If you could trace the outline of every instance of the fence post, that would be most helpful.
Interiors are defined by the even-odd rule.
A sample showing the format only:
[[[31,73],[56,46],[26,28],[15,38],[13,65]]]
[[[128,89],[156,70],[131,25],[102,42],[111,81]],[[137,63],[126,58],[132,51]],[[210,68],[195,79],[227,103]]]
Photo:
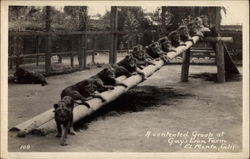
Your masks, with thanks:
[[[16,68],[18,68],[21,62],[21,61],[20,57],[21,53],[22,50],[20,46],[22,45],[20,45],[21,41],[22,41],[20,36],[16,36],[16,51],[17,55],[16,62]]]
[[[220,83],[224,83],[225,81],[225,68],[224,53],[224,49],[223,44],[220,40],[219,42],[216,42],[216,55],[217,71],[217,81]],[[215,26],[217,33],[218,31],[219,37],[220,35],[220,25],[221,17],[220,12],[221,8],[219,7],[216,8]]]
[[[183,60],[181,74],[181,82],[187,82],[188,80],[189,68],[190,60],[190,56],[191,52],[189,47],[188,51],[187,49],[186,52],[183,53]]]
[[[93,41],[91,42],[93,42],[93,46],[92,59],[92,64],[95,64],[95,60],[96,46],[96,36],[98,35],[94,35]]]
[[[83,68],[86,69],[87,67],[87,47],[86,44],[83,48],[83,56],[84,54],[83,59]],[[85,38],[86,40],[86,37]]]
[[[79,16],[80,22],[79,29],[80,31],[84,31],[84,33],[80,35],[80,41],[79,41],[80,43],[78,55],[79,64],[79,68],[81,69],[85,69],[86,67],[87,51],[86,53],[87,45],[87,36],[86,32],[87,28],[87,6],[81,6]]]
[[[86,48],[87,50],[86,45],[87,47],[86,42],[87,39],[85,34],[84,32],[81,36],[80,34],[79,41],[79,47],[78,54],[79,68],[82,69],[86,69],[86,63],[87,55]]]
[[[116,36],[118,36],[116,32],[118,28],[118,15],[117,6],[111,6],[111,25],[110,23],[111,27],[111,45],[109,59],[109,63],[112,64],[116,63],[117,59],[117,41],[118,37]]]
[[[52,45],[52,41],[50,33],[51,29],[51,6],[46,6],[46,12],[45,14],[46,20],[45,22],[46,30],[48,34],[46,38],[47,38],[47,51],[45,57],[45,72],[47,75],[51,73],[51,57]]]
[[[41,41],[39,36],[36,36],[36,53],[38,53],[36,54],[40,53],[40,43]],[[36,66],[40,65],[39,64],[39,57],[37,54],[36,58]]]
[[[74,53],[74,46],[73,48],[74,42],[74,37],[72,34],[71,39],[71,49],[70,60],[70,64],[73,69],[74,63],[74,56],[73,51]]]
[[[166,13],[167,7],[166,6],[162,6],[161,20],[162,25],[161,23],[161,25],[163,33],[164,35],[166,31]]]
[[[18,61],[19,56],[18,58],[18,52],[17,45],[18,47],[17,42],[17,37],[15,36],[13,36],[13,55],[16,56],[15,58],[16,70],[19,66]]]
[[[81,43],[82,39],[80,34],[78,37],[78,55],[79,69],[82,69],[83,67],[82,68],[83,64],[83,58],[81,50],[82,45],[81,47],[82,43],[82,41]]]
[[[224,50],[223,43],[220,41],[216,43],[216,59],[217,63],[216,61],[217,65],[217,81],[220,83],[224,83],[225,81],[225,69],[224,54]]]

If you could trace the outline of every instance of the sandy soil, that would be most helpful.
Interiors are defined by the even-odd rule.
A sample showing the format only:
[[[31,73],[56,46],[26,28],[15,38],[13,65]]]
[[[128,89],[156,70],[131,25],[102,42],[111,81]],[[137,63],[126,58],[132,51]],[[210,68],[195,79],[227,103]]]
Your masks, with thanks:
[[[118,99],[88,118],[76,124],[75,128],[78,133],[74,136],[69,136],[69,146],[59,146],[59,140],[53,133],[46,136],[29,135],[25,138],[15,138],[16,132],[9,132],[8,137],[8,151],[56,152],[87,152],[91,151],[118,152],[136,152],[200,152],[204,151],[209,152],[238,152],[242,150],[242,81],[231,81],[224,84],[219,84],[212,81],[206,81],[201,78],[190,78],[189,83],[179,83],[181,66],[179,65],[171,65],[162,68],[147,80],[131,90]],[[44,87],[37,85],[23,85],[9,84],[9,114],[8,118],[9,122],[8,129],[50,108],[59,99],[59,95],[62,89],[69,85],[88,77],[96,73],[98,69],[83,71],[65,75],[53,76],[47,78],[49,85]],[[191,66],[190,71],[191,74],[199,74],[205,72],[216,73],[216,66]],[[208,141],[206,134],[210,132],[216,141]],[[176,134],[184,134],[184,136],[171,137],[169,133]],[[196,132],[204,134],[194,139]],[[22,149],[23,145],[30,145],[29,149]],[[191,147],[186,146],[188,143]]]

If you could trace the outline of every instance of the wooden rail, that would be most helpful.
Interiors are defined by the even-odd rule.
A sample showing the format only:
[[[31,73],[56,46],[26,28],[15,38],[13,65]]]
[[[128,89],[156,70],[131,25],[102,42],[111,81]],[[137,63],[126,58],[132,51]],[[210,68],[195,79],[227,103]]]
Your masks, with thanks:
[[[9,36],[38,36],[55,35],[80,35],[84,34],[89,35],[95,35],[112,34],[120,34],[137,33],[156,33],[156,30],[142,30],[134,31],[130,30],[132,31],[81,31],[65,32],[55,31],[57,32],[49,32],[33,31],[23,31],[17,32],[13,31],[9,31]]]
[[[203,38],[205,39],[201,41],[212,42],[228,42],[232,43],[233,42],[233,38],[231,37],[205,37],[207,38]]]
[[[44,56],[47,54],[45,53],[39,53],[37,54],[29,54],[17,56],[10,56],[7,58],[11,59],[20,58],[31,57]],[[59,55],[64,55],[77,54],[77,52],[55,52],[50,54],[52,55],[50,56]]]
[[[33,54],[28,54],[17,56],[10,56],[7,58],[12,59],[18,58],[29,57],[44,56],[47,54],[45,53],[31,53]],[[55,52],[51,53],[52,57],[54,55],[69,55],[74,54],[72,55],[77,55],[78,53],[74,51],[69,51],[67,52]],[[102,52],[100,53],[105,52],[110,52],[110,50],[87,50],[87,53],[98,52]],[[117,50],[118,53],[121,53],[128,52],[128,50]]]

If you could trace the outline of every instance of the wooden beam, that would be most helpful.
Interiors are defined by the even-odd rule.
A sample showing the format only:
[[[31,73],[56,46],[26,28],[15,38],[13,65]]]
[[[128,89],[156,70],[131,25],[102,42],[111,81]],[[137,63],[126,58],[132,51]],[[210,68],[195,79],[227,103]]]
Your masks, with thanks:
[[[225,81],[225,68],[224,53],[224,49],[223,44],[220,40],[219,42],[216,42],[216,56],[217,72],[217,81],[220,83],[224,83]],[[221,17],[220,12],[221,8],[219,7],[217,7],[216,10],[215,27],[218,34],[220,37],[220,27]]]
[[[111,45],[109,59],[109,63],[112,64],[116,63],[117,59],[117,42],[118,38],[116,33],[112,33],[114,34],[111,34]],[[117,6],[111,6],[111,22],[110,20],[111,24],[110,24],[111,26],[111,31],[117,31],[118,27],[118,13]]]
[[[46,38],[47,46],[47,51],[45,57],[45,72],[47,75],[51,73],[51,60],[52,44],[51,31],[51,20],[52,22],[51,15],[51,6],[46,6],[45,17],[45,27],[47,28],[45,28],[48,34]]]
[[[71,42],[71,49],[70,60],[70,64],[73,69],[74,65],[74,52],[73,54],[74,48],[74,36],[71,36],[71,40],[70,38]]]
[[[187,82],[188,80],[189,68],[190,60],[190,56],[191,52],[190,49],[191,48],[187,49],[187,51],[183,53],[183,60],[182,65],[181,78],[181,82]]]
[[[221,11],[221,7],[216,7],[215,16],[215,26],[216,30],[218,33],[219,35],[220,33],[220,29],[221,25],[220,27],[221,20],[221,16],[220,11]]]
[[[16,68],[20,67],[19,66],[18,60],[19,61],[18,59],[19,57],[18,53],[19,55],[18,50],[17,46],[18,47],[17,41],[18,43],[17,36],[14,36],[13,39],[13,55],[17,56],[16,57],[15,60]]]
[[[112,34],[116,33],[117,34],[121,34],[136,33],[156,33],[156,30],[146,30],[130,31],[120,31],[116,30],[118,31],[57,31],[53,32],[53,34],[58,35],[80,35],[84,34],[91,35],[99,35],[108,34]],[[9,34],[9,36],[39,36],[45,36],[49,34],[50,33],[38,31],[22,31],[18,32],[10,31]]]
[[[80,43],[79,58],[78,56],[79,61],[79,65],[80,69],[85,69],[86,67],[86,61],[87,57],[86,53],[87,45],[87,34],[81,34],[80,37]],[[79,15],[80,21],[79,30],[82,31],[87,31],[87,6],[81,6]]]
[[[205,38],[201,41],[210,42],[227,42],[232,43],[233,42],[233,38],[231,37],[207,37]]]
[[[48,35],[46,41],[47,39],[47,51],[45,55],[45,72],[48,76],[51,72],[51,59],[52,45],[52,40],[50,35]]]
[[[224,83],[225,81],[225,68],[224,53],[224,47],[222,43],[223,42],[217,42],[216,45],[216,56],[217,72],[217,81],[220,83]]]
[[[78,37],[78,57],[77,55],[78,59],[79,69],[82,69],[83,67],[83,61],[82,46],[82,38],[80,34]]]
[[[36,66],[40,65],[39,64],[39,55],[38,55],[40,51],[40,46],[41,40],[39,36],[36,36],[36,55],[37,53],[36,60]]]
[[[94,44],[92,44],[93,48],[91,49],[93,49],[92,56],[92,64],[95,64],[95,59],[96,47],[96,43],[97,35],[92,38],[93,39],[92,43]],[[87,50],[87,52],[88,52],[88,51]]]
[[[8,42],[9,44],[8,56],[13,56],[14,54],[14,36],[9,36]],[[9,69],[13,69],[13,59],[8,59],[9,65]]]
[[[86,69],[87,67],[87,54],[86,49],[87,51],[86,44],[84,48],[83,46],[83,69]],[[85,39],[86,39],[86,38],[85,37]]]
[[[166,15],[167,7],[166,6],[162,6],[161,20],[161,24],[162,30],[165,34],[166,31]]]

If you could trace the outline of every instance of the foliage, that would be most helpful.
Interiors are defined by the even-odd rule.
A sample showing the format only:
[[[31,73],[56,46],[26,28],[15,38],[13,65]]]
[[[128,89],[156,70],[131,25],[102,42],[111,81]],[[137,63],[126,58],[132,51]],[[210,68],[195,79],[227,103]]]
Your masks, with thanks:
[[[176,29],[180,22],[182,22],[182,19],[185,19],[189,17],[196,17],[202,15],[207,15],[205,16],[209,17],[209,22],[208,20],[209,25],[215,25],[216,13],[215,15],[217,7],[167,7],[168,16],[169,20],[169,23],[167,28],[168,30],[172,30]],[[220,9],[223,9],[226,14],[226,11],[224,7],[220,7]],[[221,21],[221,16],[220,19]]]
[[[151,29],[152,24],[146,17],[145,19],[145,14],[142,8],[143,7],[135,7],[125,6],[127,7],[121,6],[117,8],[119,8],[118,17],[118,30],[136,31],[141,30],[147,30]],[[133,46],[140,42],[143,36],[141,33],[130,33],[126,35],[119,39],[120,43],[121,41],[126,42],[129,46],[130,42],[132,46]]]
[[[9,9],[9,19],[10,25],[9,30],[21,31],[28,30],[44,30],[45,26],[45,7],[31,6],[10,6]],[[63,11],[59,10],[58,11],[55,7],[51,7],[51,15],[52,21],[51,26],[52,24],[52,30],[66,30],[70,31],[75,30],[79,30],[80,25],[82,21],[80,21],[80,17],[79,17],[81,13],[85,14],[86,12],[81,9],[81,7],[71,6],[65,6]]]
[[[10,22],[11,20],[15,20],[19,19],[20,15],[25,14],[27,7],[28,6],[10,6],[9,9],[9,16],[10,14],[9,18]]]
[[[138,20],[137,20],[132,12],[128,10],[126,16],[124,23],[124,30],[129,31],[136,31],[138,30],[140,25]],[[133,45],[133,41],[139,38],[141,38],[142,34],[140,33],[135,33],[131,32],[126,35],[124,37],[128,43],[131,41],[132,41],[132,45]]]

